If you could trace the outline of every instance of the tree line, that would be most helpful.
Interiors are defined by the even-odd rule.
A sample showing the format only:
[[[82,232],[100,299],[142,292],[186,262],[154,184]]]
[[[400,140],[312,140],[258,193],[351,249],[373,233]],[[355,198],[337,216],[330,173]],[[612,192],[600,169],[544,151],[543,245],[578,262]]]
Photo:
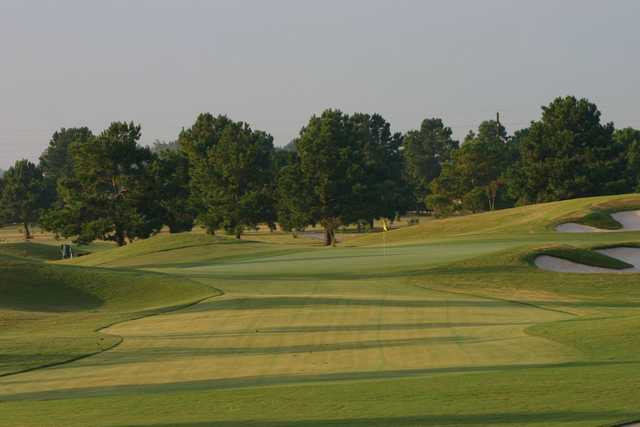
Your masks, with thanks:
[[[37,164],[19,159],[0,179],[0,221],[22,224],[26,238],[31,238],[31,226],[36,223],[60,236],[85,244],[98,239],[115,241],[118,245],[153,235],[166,226],[173,233],[188,231],[198,224],[212,234],[221,231],[240,238],[243,232],[263,224],[295,233],[315,224],[324,227],[326,245],[335,244],[336,231],[343,226],[372,227],[374,219],[392,219],[407,212],[428,212],[438,216],[484,211],[579,197],[637,191],[640,184],[640,131],[632,128],[615,129],[613,123],[602,123],[598,107],[588,100],[562,96],[542,108],[542,117],[510,135],[497,119],[484,121],[460,143],[453,138],[452,130],[439,118],[426,118],[417,129],[402,134],[391,130],[391,124],[378,114],[348,114],[332,108],[312,117],[290,144],[276,149],[271,135],[223,115],[200,114],[190,128],[181,130],[177,141],[147,147],[140,145],[141,127],[131,122],[114,122],[98,135],[85,127],[56,130]]]

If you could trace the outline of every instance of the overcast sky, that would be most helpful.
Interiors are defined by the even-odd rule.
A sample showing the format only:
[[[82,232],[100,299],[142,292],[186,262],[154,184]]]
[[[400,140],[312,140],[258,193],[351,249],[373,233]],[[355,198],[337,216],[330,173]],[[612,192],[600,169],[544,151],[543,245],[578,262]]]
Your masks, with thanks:
[[[424,117],[442,117],[459,138],[499,110],[510,133],[540,116],[540,106],[561,95],[573,94],[597,102],[605,120],[624,126],[640,127],[640,1],[508,1],[312,0],[146,1],[0,1],[0,168],[5,168],[19,158],[37,159],[55,129],[85,125],[98,132],[114,120],[132,120],[142,125],[144,142],[175,139],[180,129],[189,126],[199,112],[223,113],[273,134],[277,146],[291,141],[311,115],[331,106],[349,112],[380,112],[399,132],[416,127]]]

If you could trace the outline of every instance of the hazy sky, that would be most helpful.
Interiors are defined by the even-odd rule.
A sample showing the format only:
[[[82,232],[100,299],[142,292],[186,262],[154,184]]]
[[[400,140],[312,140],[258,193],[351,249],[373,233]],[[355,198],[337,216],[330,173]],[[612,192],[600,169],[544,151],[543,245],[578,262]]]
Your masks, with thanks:
[[[198,1],[54,1],[0,0],[0,168],[5,168],[18,158],[36,159],[56,128],[86,125],[97,132],[114,120],[132,120],[143,125],[143,142],[175,139],[181,127],[189,127],[199,112],[223,113],[271,133],[279,146],[293,138],[311,115],[331,106],[350,112],[380,112],[399,131],[417,127],[424,117],[442,117],[459,138],[499,111],[510,132],[539,117],[540,107],[559,95],[574,94],[597,102],[605,118],[619,126],[640,126],[640,1],[508,1],[312,0]]]

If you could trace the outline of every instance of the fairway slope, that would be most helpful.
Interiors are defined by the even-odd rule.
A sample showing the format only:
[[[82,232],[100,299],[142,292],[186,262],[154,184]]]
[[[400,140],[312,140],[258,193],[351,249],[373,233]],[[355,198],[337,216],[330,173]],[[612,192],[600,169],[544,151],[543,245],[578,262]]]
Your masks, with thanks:
[[[387,233],[386,244],[398,244],[417,243],[422,241],[455,237],[472,237],[478,235],[488,236],[512,233],[527,234],[535,234],[546,233],[554,229],[556,225],[568,222],[579,222],[584,218],[589,218],[594,212],[609,211],[624,211],[636,208],[640,205],[640,195],[632,194],[628,195],[593,197],[532,205],[483,213],[436,220],[426,221],[418,225],[392,230]],[[382,245],[382,239],[379,235],[371,234],[363,237],[353,239],[349,243],[355,245]]]
[[[537,268],[535,258],[545,255],[596,267],[622,270],[632,267],[640,250],[640,233],[557,233],[553,227],[564,222],[609,223],[612,213],[638,208],[640,194],[572,200],[441,220],[424,220],[422,224],[347,240],[335,247],[323,248],[284,236],[256,241],[193,233],[167,234],[71,260],[52,263],[28,260],[15,253],[2,259],[14,282],[0,311],[6,329],[0,329],[1,369],[42,366],[46,360],[60,361],[60,365],[0,378],[0,418],[6,426],[84,426],[327,426],[499,426],[594,427],[638,418],[640,297],[637,274],[564,274]]]
[[[140,271],[118,271],[47,264],[33,259],[4,256],[0,257],[0,375],[63,362],[110,348],[120,341],[120,337],[98,333],[100,329],[114,323],[155,313],[186,304],[217,294],[216,290],[187,278]],[[0,253],[5,249],[0,244]]]
[[[200,234],[186,233],[179,234],[161,234],[145,240],[136,241],[123,247],[103,251],[71,260],[65,263],[84,266],[101,266],[106,267],[151,268],[155,267],[162,268],[175,267],[179,268],[237,260],[256,257],[264,257],[283,254],[299,252],[305,248],[294,244],[276,244]]]

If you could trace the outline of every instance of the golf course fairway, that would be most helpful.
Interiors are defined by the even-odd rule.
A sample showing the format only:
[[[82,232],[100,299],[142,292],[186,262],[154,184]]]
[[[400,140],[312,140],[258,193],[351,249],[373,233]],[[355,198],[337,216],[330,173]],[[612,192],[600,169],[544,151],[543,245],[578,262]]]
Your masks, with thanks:
[[[46,244],[4,243],[0,247],[0,426],[177,426],[181,427],[458,426],[609,426],[640,420],[640,274],[581,274],[544,271],[535,266],[537,256],[551,256],[595,267],[621,269],[627,264],[606,255],[606,248],[639,246],[640,231],[565,233],[555,231],[558,224],[573,223],[596,227],[615,220],[612,214],[640,208],[640,194],[570,200],[439,220],[432,220],[382,233],[370,233],[344,240],[335,248],[322,248],[316,240],[267,233],[238,239],[194,233],[163,234],[119,248],[105,249],[68,261],[56,261],[56,248]]]

